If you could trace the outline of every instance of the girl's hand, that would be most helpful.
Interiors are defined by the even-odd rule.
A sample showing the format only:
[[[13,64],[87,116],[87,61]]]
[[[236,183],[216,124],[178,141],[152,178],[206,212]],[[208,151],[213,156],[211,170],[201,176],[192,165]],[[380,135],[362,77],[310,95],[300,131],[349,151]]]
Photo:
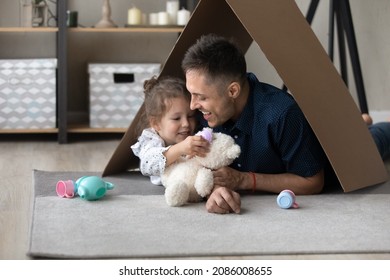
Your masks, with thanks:
[[[209,150],[210,143],[202,137],[200,136],[189,136],[183,141],[177,144],[182,146],[182,153],[186,155],[191,158],[192,157],[196,156],[205,157]]]
[[[176,144],[171,146],[164,154],[166,158],[166,167],[173,163],[182,156],[185,155],[191,158],[195,156],[205,157],[209,150],[210,143],[201,136],[189,136],[184,140]]]

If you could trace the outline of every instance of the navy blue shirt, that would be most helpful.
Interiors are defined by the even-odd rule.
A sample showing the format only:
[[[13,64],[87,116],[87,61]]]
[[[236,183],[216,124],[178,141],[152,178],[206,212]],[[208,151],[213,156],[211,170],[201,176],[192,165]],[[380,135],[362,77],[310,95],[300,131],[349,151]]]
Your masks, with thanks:
[[[231,167],[237,170],[241,171],[270,174],[291,173],[305,177],[311,177],[318,173],[324,166],[324,153],[305,117],[296,102],[290,94],[275,87],[264,83],[259,82],[254,74],[249,73],[247,75],[250,87],[250,92],[247,103],[237,121],[233,122],[231,120],[220,126],[213,128],[213,132],[220,132],[228,134],[234,138],[236,143],[241,147],[241,153],[238,159],[234,161]],[[207,126],[207,122],[203,118],[200,125]]]

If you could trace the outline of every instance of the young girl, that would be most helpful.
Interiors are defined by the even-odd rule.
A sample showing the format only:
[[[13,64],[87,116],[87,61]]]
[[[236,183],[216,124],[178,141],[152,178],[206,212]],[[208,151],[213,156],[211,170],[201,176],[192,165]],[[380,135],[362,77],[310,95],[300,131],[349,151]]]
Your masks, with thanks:
[[[166,167],[173,163],[181,156],[204,156],[208,151],[209,143],[200,136],[193,136],[196,125],[195,116],[196,112],[190,109],[191,96],[187,90],[183,81],[177,78],[169,77],[164,77],[160,79],[153,77],[152,79],[145,81],[144,85],[145,101],[144,100],[146,118],[148,122],[148,127],[142,131],[137,143],[131,146],[133,153],[140,158],[140,170],[143,175],[150,176],[152,184],[161,185],[160,175],[162,174]]]

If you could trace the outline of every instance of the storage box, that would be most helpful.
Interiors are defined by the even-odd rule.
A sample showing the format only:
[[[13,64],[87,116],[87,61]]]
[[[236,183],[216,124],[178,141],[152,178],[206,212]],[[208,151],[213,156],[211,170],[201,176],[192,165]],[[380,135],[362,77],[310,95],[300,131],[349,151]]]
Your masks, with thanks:
[[[169,75],[184,78],[181,66],[181,62],[187,49],[203,34],[215,33],[229,38],[233,37],[245,53],[253,41],[257,43],[276,70],[292,94],[305,115],[324,150],[345,192],[351,191],[381,183],[388,179],[388,173],[373,140],[349,91],[329,57],[298,7],[294,0],[215,0],[211,1],[201,0],[197,6],[190,19],[171,52],[161,72],[161,76]],[[138,167],[139,159],[134,155],[129,153],[129,147],[136,142],[138,137],[137,124],[142,115],[139,112],[114,152],[104,171],[103,176],[126,171],[131,168]]]
[[[0,129],[43,129],[56,127],[56,73],[57,59],[10,59],[8,60],[0,60]]]
[[[154,75],[158,75],[160,71],[160,64],[150,63],[144,64],[89,64],[88,70],[89,74],[90,90],[90,127],[97,128],[126,128],[131,123],[142,104],[144,99],[143,84],[146,79],[150,79]]]

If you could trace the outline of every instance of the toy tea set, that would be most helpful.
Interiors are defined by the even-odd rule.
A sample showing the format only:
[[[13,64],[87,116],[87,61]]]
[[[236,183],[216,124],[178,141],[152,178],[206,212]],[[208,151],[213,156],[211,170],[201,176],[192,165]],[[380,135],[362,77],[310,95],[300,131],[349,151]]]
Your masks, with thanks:
[[[96,176],[84,176],[75,181],[71,180],[61,180],[57,182],[56,187],[56,192],[59,197],[68,198],[72,198],[76,196],[76,194],[82,199],[90,201],[97,200],[105,196],[107,190],[111,190],[115,187],[113,183],[107,182]],[[294,193],[290,190],[283,190],[277,197],[276,201],[278,206],[283,209],[296,208],[300,207],[296,202],[296,198]]]
[[[90,201],[101,199],[106,194],[107,190],[110,190],[114,188],[114,184],[104,181],[100,177],[96,176],[84,176],[75,181],[72,180],[58,181],[56,185],[56,191],[58,196],[66,198],[72,198],[76,196],[77,193],[80,198]]]

